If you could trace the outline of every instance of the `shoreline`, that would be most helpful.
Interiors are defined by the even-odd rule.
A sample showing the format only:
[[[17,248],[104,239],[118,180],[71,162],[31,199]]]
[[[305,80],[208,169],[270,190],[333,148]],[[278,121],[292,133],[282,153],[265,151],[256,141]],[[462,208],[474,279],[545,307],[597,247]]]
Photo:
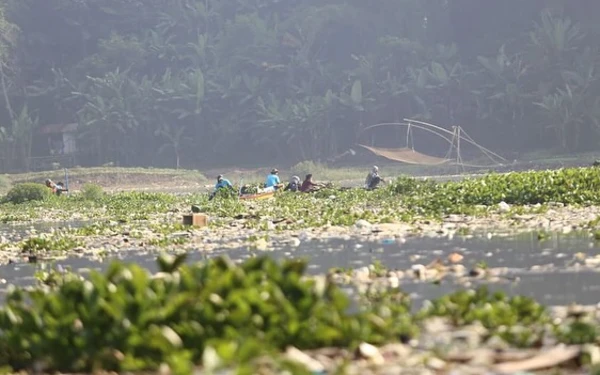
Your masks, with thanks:
[[[189,192],[203,190],[208,186],[212,188],[213,177],[222,173],[234,183],[243,182],[262,181],[269,172],[270,167],[242,168],[230,167],[218,169],[170,169],[146,167],[104,167],[75,167],[69,169],[70,188],[74,192],[79,191],[84,184],[90,183],[102,186],[105,190],[113,192],[139,190],[156,192],[179,191]],[[542,158],[536,153],[524,155],[518,160],[501,165],[463,171],[457,174],[457,165],[449,165],[432,167],[417,165],[408,165],[387,160],[370,161],[380,166],[384,177],[391,180],[400,176],[408,176],[416,178],[429,178],[442,181],[449,179],[457,180],[472,177],[479,177],[491,171],[501,174],[505,173],[588,166],[600,157],[600,154],[591,152],[579,155],[565,155]],[[335,183],[350,187],[362,184],[366,175],[370,170],[371,164],[363,161],[345,165],[329,165],[310,162],[303,162],[292,168],[280,168],[283,176],[308,173],[307,167],[311,167],[316,179]],[[11,174],[0,174],[0,178],[4,177],[13,184],[25,182],[43,182],[47,177],[57,181],[64,179],[63,169]],[[287,176],[282,179],[287,181]]]

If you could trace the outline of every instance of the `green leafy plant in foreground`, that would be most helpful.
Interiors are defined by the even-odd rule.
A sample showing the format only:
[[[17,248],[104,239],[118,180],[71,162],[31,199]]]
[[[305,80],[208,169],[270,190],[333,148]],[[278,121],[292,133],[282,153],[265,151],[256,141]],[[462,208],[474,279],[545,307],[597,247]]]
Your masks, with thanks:
[[[402,290],[370,288],[358,298],[358,308],[350,313],[350,299],[339,286],[326,277],[305,277],[306,261],[290,260],[279,263],[267,257],[256,257],[236,265],[228,257],[214,258],[203,263],[185,264],[185,256],[160,256],[157,262],[160,272],[154,275],[137,265],[113,262],[104,274],[92,272],[88,279],[56,268],[38,271],[36,275],[42,286],[29,290],[17,288],[9,291],[5,306],[0,308],[0,366],[9,366],[14,370],[29,369],[35,362],[48,371],[92,371],[101,369],[118,371],[153,370],[166,362],[175,374],[190,374],[192,366],[201,364],[206,368],[243,366],[248,371],[255,358],[267,354],[275,356],[290,345],[303,349],[335,346],[353,348],[365,341],[376,345],[392,341],[406,341],[418,337],[420,325],[432,317],[444,317],[456,326],[479,322],[488,329],[488,337],[496,335],[518,347],[538,346],[546,334],[553,334],[561,342],[584,343],[597,341],[598,330],[585,330],[593,324],[578,322],[562,327],[550,324],[545,308],[528,297],[508,297],[502,292],[491,293],[485,288],[453,293],[436,300],[415,315],[411,314],[410,300]]]
[[[559,341],[569,344],[574,345],[592,343],[600,343],[600,325],[596,322],[590,322],[580,319],[576,319],[565,324],[555,327],[555,334]]]
[[[15,290],[8,294],[6,306],[0,310],[0,363],[18,369],[26,368],[36,361],[45,364],[48,370],[68,371],[88,371],[98,368],[113,370],[137,370],[154,368],[173,357],[198,364],[205,348],[209,346],[220,348],[234,361],[242,347],[253,355],[269,350],[279,350],[291,345],[301,348],[316,348],[326,346],[352,346],[364,340],[376,343],[392,340],[398,332],[395,315],[376,319],[372,311],[361,311],[355,314],[347,313],[349,300],[342,290],[324,278],[320,282],[302,277],[307,264],[302,261],[288,261],[280,264],[266,257],[254,258],[239,266],[224,257],[193,265],[181,265],[183,257],[159,260],[163,272],[153,277],[140,266],[113,262],[104,275],[93,271],[88,281],[75,278],[62,281],[56,288],[48,292]],[[245,346],[245,342],[260,344],[252,348]]]
[[[51,287],[55,287],[70,280],[75,279],[73,278],[82,280],[83,277],[71,271],[72,270],[68,267],[64,269],[62,267],[48,264],[49,263],[41,263],[36,270],[34,276],[39,283],[43,285]]]

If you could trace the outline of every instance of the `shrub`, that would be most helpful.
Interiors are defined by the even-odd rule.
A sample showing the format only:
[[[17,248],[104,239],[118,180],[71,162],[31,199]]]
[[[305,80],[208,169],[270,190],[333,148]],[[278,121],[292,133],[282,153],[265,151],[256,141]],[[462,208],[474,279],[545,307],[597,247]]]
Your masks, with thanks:
[[[97,200],[101,199],[104,195],[104,193],[102,187],[98,185],[90,183],[85,183],[87,184],[84,184],[81,190],[81,194],[84,199],[89,200]]]
[[[51,191],[45,185],[36,183],[20,183],[11,188],[8,192],[3,201],[6,202],[17,204],[23,203],[29,201],[39,201],[47,199],[51,195]]]

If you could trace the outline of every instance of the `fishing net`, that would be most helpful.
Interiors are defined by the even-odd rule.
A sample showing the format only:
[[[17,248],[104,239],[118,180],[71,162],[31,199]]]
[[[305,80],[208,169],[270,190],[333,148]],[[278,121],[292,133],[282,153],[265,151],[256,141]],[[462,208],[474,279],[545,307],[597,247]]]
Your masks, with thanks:
[[[433,166],[451,163],[462,167],[487,168],[491,165],[480,165],[464,163],[462,159],[462,152],[463,145],[474,147],[476,149],[496,166],[500,166],[508,160],[476,143],[460,126],[453,126],[451,130],[440,127],[435,125],[412,119],[404,119],[404,123],[383,123],[372,125],[362,129],[362,132],[375,128],[385,126],[406,127],[406,147],[394,148],[373,147],[360,144],[358,145],[377,155],[392,160],[404,163],[418,165],[428,165]],[[432,134],[448,142],[449,148],[444,157],[437,157],[421,153],[415,150],[412,133],[413,129],[418,129]],[[451,159],[449,158],[454,154],[456,156]]]
[[[360,144],[358,145],[374,153],[375,154],[386,158],[392,160],[409,164],[422,165],[438,165],[445,164],[452,161],[451,159],[441,158],[424,154],[416,151],[410,148],[381,148],[371,147]]]

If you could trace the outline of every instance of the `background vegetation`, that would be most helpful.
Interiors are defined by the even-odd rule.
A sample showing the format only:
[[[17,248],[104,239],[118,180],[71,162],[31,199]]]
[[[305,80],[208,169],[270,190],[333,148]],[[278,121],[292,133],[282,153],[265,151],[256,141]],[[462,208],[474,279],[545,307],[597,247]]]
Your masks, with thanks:
[[[564,153],[596,148],[600,139],[599,48],[596,42],[600,31],[594,15],[600,14],[600,3],[592,0],[544,0],[483,2],[479,0],[380,0],[373,2],[353,0],[286,1],[272,0],[93,0],[0,0],[0,125],[0,157],[10,161],[11,168],[20,167],[32,153],[34,136],[39,125],[78,122],[79,149],[85,152],[77,161],[84,166],[114,163],[123,166],[187,166],[260,162],[274,159],[292,164],[304,160],[326,160],[351,148],[363,127],[382,121],[398,121],[405,117],[425,119],[447,127],[459,124],[474,138],[498,150],[555,149]],[[398,144],[404,136],[396,129],[390,128],[379,133],[379,146],[386,140]],[[418,146],[422,152],[435,152],[424,145]]]

